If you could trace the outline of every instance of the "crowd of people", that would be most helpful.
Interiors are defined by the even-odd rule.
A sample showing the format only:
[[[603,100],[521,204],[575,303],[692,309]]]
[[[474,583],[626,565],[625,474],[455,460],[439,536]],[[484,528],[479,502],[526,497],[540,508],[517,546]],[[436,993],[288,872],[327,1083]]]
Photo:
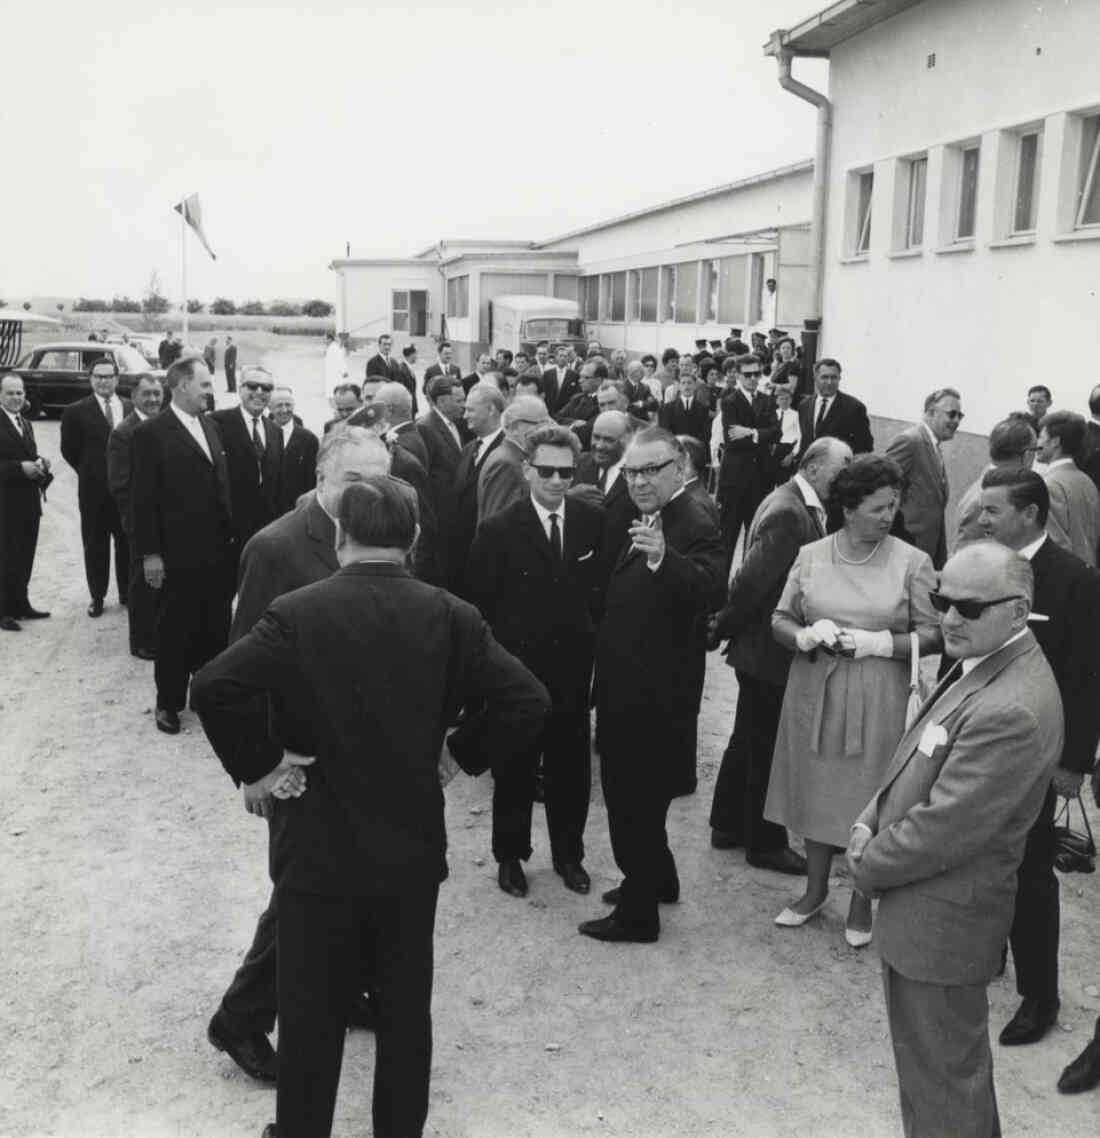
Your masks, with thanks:
[[[209,1040],[255,1078],[279,1084],[274,1136],[329,1133],[347,1026],[372,1027],[378,1036],[373,1112],[376,1135],[420,1135],[428,1105],[433,920],[439,885],[446,873],[442,788],[457,769],[493,775],[492,846],[501,891],[526,897],[535,803],[544,802],[552,868],[568,891],[589,894],[584,841],[596,753],[619,882],[579,933],[603,942],[653,943],[683,887],[665,824],[671,799],[697,790],[697,729],[708,651],[722,647],[740,693],[708,820],[715,849],[744,849],[749,866],[806,880],[774,922],[801,929],[827,905],[833,859],[844,854],[852,885],[844,938],[853,949],[878,944],[907,1135],[999,1134],[985,990],[1011,949],[1021,1004],[1000,1035],[1002,1045],[1034,1044],[1055,1024],[1059,1006],[1055,815],[1058,798],[1079,796],[1100,742],[1100,386],[1085,416],[1057,409],[1041,385],[989,434],[990,465],[961,497],[953,533],[947,531],[948,476],[941,449],[960,429],[962,395],[946,386],[927,395],[920,419],[877,450],[865,404],[842,390],[838,359],[807,360],[779,330],[743,341],[735,328],[729,338],[633,359],[595,344],[480,354],[464,376],[445,341],[421,378],[416,349],[382,335],[361,376],[351,376],[346,342],[331,336],[323,364],[334,415],[315,436],[296,415],[294,393],[260,366],[231,367],[239,405],[211,412],[213,360],[185,351],[121,400],[110,360],[91,366],[89,394],[62,415],[61,455],[76,471],[90,618],[103,614],[113,568],[134,656],[153,662],[157,729],[175,735],[189,702],[250,811],[269,820],[274,889],[251,946],[208,1027]],[[27,595],[49,464],[38,452],[18,376],[0,378],[0,630],[48,616]],[[1100,1084],[1100,1020],[1096,1036],[1058,1082],[1069,1093]],[[385,668],[363,665],[366,643],[385,644]],[[936,684],[924,692],[920,660],[938,657]],[[267,1038],[279,1020],[278,1056]]]

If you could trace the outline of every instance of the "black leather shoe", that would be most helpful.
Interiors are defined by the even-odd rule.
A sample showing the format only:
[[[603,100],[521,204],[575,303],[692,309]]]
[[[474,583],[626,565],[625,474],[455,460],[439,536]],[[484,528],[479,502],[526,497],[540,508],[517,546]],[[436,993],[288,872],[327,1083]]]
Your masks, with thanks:
[[[131,649],[131,655],[142,660],[149,661],[154,661],[156,658],[156,652],[143,648]]]
[[[353,1001],[347,1017],[347,1025],[349,1029],[356,1029],[374,1031],[376,1027],[377,1013],[375,1006],[368,993],[359,993]]]
[[[528,892],[528,883],[522,868],[518,860],[505,860],[500,863],[498,869],[498,883],[501,889],[510,895],[521,898],[526,896]]]
[[[748,865],[758,868],[770,870],[782,874],[797,876],[807,876],[807,866],[806,859],[795,851],[788,848],[780,850],[757,854],[749,852],[746,856],[746,861]]]
[[[29,606],[17,615],[19,619],[28,620],[46,619],[52,615],[49,611],[37,610]]]
[[[177,712],[167,709],[157,708],[155,714],[156,728],[164,733],[174,735],[180,733],[180,720]]]
[[[582,922],[578,927],[578,931],[583,935],[606,942],[623,942],[652,943],[658,941],[659,930],[640,930],[624,925],[614,916]]]
[[[658,892],[658,902],[662,904],[678,904],[680,893],[678,884]],[[606,891],[602,895],[602,900],[608,904],[617,905],[621,897],[621,886]]]
[[[276,1124],[272,1123],[265,1126],[262,1132],[261,1138],[278,1138],[278,1130]]]
[[[1065,1068],[1058,1081],[1057,1088],[1060,1092],[1070,1094],[1088,1091],[1100,1085],[1100,1028],[1098,1034],[1085,1048],[1082,1053]]]
[[[1032,998],[1024,997],[1016,1013],[1002,1031],[999,1037],[1000,1045],[1011,1046],[1030,1044],[1041,1040],[1056,1022],[1060,1004],[1059,1000],[1046,1004]]]
[[[90,603],[87,609],[87,616],[94,618],[98,618],[103,614],[104,608],[104,603],[102,599],[93,599]]]
[[[712,828],[710,843],[713,849],[728,850],[740,848],[742,843],[729,833],[716,829]]]
[[[22,631],[21,625],[12,617],[4,616],[0,618],[0,630],[11,631]]]
[[[577,862],[554,863],[554,870],[561,876],[566,887],[577,894],[588,894],[591,886],[590,877],[581,864]]]
[[[277,1061],[276,1054],[266,1035],[259,1033],[246,1038],[234,1037],[227,1033],[216,1012],[209,1025],[207,1035],[209,1042],[218,1050],[224,1052],[250,1077],[265,1083],[275,1083],[277,1078]]]

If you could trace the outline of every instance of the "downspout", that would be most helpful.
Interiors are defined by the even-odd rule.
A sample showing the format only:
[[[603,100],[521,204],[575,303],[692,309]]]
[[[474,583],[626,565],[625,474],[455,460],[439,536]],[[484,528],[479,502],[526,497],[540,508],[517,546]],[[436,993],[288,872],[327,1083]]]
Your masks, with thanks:
[[[811,217],[809,316],[805,319],[804,347],[806,356],[812,361],[817,358],[817,349],[822,317],[826,238],[826,220],[832,128],[832,105],[826,96],[793,78],[791,71],[793,53],[782,46],[782,31],[775,31],[772,35],[770,52],[777,58],[779,86],[816,107],[817,121]]]

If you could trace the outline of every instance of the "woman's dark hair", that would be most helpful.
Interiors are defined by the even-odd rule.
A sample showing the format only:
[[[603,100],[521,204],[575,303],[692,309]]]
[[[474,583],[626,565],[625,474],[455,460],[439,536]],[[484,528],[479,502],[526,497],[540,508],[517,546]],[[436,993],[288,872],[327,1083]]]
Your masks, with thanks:
[[[902,470],[894,460],[883,456],[867,454],[857,456],[835,476],[830,489],[830,502],[844,510],[854,510],[868,497],[883,488],[901,489],[904,481]]]
[[[658,366],[658,361],[654,355],[648,353],[640,356],[640,361],[643,365],[650,364],[655,368]]]

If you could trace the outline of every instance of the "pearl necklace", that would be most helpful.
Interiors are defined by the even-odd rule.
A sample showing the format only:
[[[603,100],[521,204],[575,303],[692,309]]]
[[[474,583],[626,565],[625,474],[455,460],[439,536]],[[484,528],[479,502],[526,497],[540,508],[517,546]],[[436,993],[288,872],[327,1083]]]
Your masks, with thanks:
[[[844,563],[851,565],[861,565],[865,564],[875,555],[882,543],[883,538],[877,542],[874,547],[868,555],[862,559],[851,559],[845,556],[839,547],[838,534],[834,533],[833,538],[833,543],[836,554]]]

